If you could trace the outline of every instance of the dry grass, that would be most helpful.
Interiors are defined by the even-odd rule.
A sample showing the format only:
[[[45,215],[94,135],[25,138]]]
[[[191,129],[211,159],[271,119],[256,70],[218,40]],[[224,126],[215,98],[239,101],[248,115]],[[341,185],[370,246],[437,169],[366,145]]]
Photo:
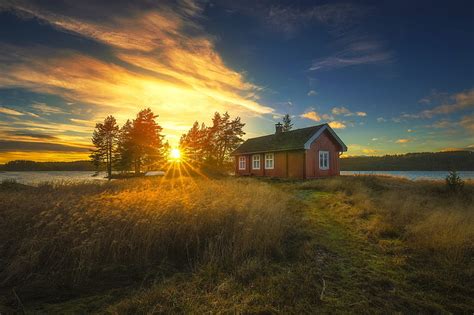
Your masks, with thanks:
[[[102,278],[116,271],[146,271],[150,266],[167,265],[173,268],[193,268],[200,264],[210,263],[225,267],[231,266],[248,257],[267,257],[280,250],[280,244],[290,221],[287,212],[288,197],[267,184],[254,182],[250,186],[246,180],[193,180],[189,178],[182,182],[141,179],[105,184],[45,185],[35,188],[19,187],[9,184],[0,188],[0,284],[5,285],[16,285],[38,279],[72,285],[98,275]]]
[[[419,181],[415,182],[403,179],[387,177],[367,176],[346,176],[329,179],[305,182],[300,184],[300,188],[307,189],[315,189],[342,194],[341,198],[333,198],[333,203],[329,205],[342,215],[346,215],[361,219],[363,228],[367,232],[368,236],[376,240],[387,239],[401,239],[411,248],[419,252],[424,252],[434,259],[445,260],[453,263],[469,261],[474,253],[474,183],[469,182],[465,185],[464,192],[459,194],[449,193],[444,186],[444,182],[436,181]]]

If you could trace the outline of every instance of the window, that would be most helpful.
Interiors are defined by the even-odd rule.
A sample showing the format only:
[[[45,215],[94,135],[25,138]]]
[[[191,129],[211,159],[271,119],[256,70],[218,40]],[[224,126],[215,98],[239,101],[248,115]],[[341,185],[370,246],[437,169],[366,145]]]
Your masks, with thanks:
[[[253,155],[252,158],[252,169],[260,169],[260,155]]]
[[[246,168],[246,157],[244,156],[240,156],[239,159],[239,170],[245,170]]]
[[[272,153],[268,153],[266,154],[265,155],[265,169],[273,169],[274,167],[274,154]]]
[[[322,170],[328,170],[329,168],[329,152],[327,151],[319,151],[319,168]]]

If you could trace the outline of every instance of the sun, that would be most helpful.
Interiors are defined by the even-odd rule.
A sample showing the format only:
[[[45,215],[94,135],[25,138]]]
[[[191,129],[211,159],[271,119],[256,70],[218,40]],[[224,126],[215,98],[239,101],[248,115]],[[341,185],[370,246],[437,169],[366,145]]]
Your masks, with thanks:
[[[181,156],[181,153],[179,149],[177,148],[173,148],[170,153],[170,159],[175,160],[180,160]]]

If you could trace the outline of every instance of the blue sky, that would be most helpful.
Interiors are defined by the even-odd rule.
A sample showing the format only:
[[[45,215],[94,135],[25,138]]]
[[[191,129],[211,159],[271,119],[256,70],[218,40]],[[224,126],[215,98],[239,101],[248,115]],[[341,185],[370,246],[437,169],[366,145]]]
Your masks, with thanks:
[[[227,111],[233,116],[242,116],[248,137],[270,133],[283,114],[291,114],[296,128],[328,122],[348,145],[350,155],[369,155],[474,148],[474,4],[469,1],[394,1],[390,2],[370,1],[345,2],[297,1],[117,1],[112,5],[90,1],[65,0],[47,4],[43,1],[20,1],[1,1],[0,8],[0,132],[0,162],[20,158],[43,160],[72,160],[86,157],[94,123],[113,113],[121,124],[143,107],[151,107],[158,115],[168,140],[175,145],[180,136],[197,120],[209,123],[213,113]]]

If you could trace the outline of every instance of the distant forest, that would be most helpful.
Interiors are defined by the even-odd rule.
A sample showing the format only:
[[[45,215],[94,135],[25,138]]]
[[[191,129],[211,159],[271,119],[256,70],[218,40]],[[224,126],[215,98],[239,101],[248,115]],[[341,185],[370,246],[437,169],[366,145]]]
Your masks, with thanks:
[[[444,171],[448,170],[465,171],[474,171],[474,153],[470,151],[453,151],[451,152],[419,153],[411,153],[400,155],[370,156],[358,156],[342,158],[340,162],[341,166],[341,170],[346,171]]]
[[[447,170],[468,171],[474,171],[474,153],[470,151],[457,151],[453,152],[421,153],[410,153],[402,155],[370,156],[362,156],[350,157],[341,159],[341,170],[354,171],[376,171],[380,170],[387,171],[412,171],[416,170],[425,171],[443,171]],[[9,162],[0,166],[0,171],[95,171],[94,165],[89,161],[59,162],[38,162],[23,160],[18,160]]]
[[[39,162],[24,160],[14,160],[0,166],[0,171],[94,171],[95,168],[91,161],[84,161],[62,162]]]

